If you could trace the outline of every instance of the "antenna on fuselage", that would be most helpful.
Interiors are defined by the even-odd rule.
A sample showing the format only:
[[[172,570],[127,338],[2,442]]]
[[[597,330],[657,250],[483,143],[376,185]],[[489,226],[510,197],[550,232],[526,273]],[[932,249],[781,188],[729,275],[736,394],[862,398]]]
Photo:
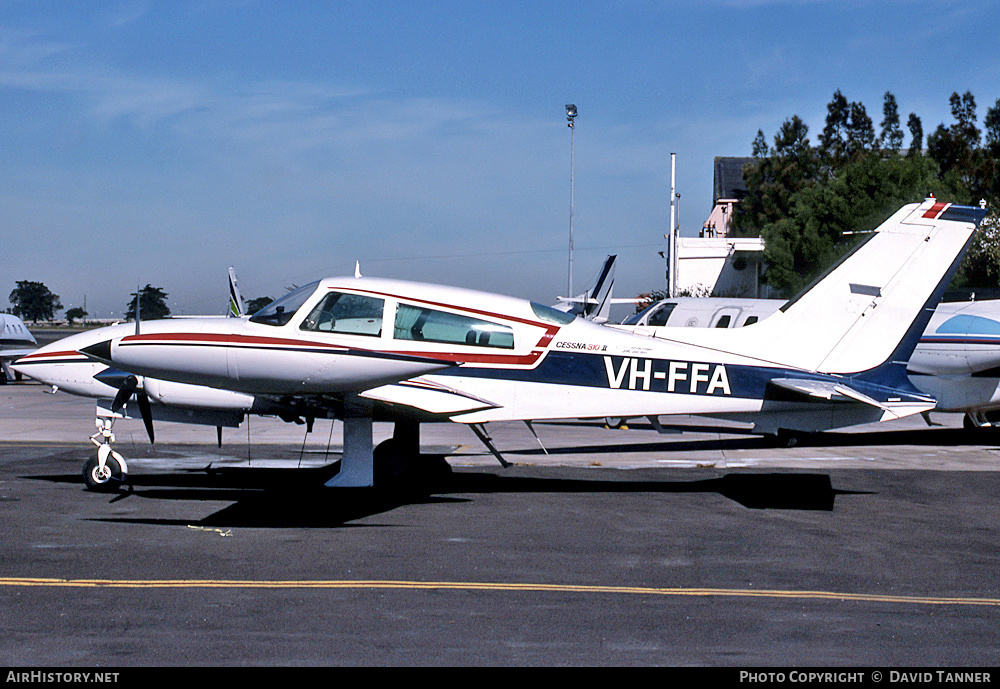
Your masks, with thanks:
[[[355,273],[354,274],[355,278],[361,278],[362,276],[360,270],[360,265],[359,261],[356,261]]]

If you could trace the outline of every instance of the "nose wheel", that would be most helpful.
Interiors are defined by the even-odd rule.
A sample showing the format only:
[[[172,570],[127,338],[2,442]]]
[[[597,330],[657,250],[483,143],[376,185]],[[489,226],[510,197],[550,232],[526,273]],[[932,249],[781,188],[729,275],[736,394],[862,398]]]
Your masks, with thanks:
[[[90,490],[104,492],[114,490],[127,481],[127,465],[123,457],[110,446],[115,437],[112,431],[113,419],[98,417],[96,421],[97,431],[90,439],[97,447],[96,456],[91,457],[84,465],[82,474],[86,485]]]

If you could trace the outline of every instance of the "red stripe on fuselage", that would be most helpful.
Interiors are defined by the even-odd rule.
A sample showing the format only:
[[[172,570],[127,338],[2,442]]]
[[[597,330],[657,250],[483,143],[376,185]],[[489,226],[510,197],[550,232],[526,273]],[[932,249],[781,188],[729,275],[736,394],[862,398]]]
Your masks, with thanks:
[[[280,347],[292,351],[303,349],[321,349],[348,354],[351,350],[378,355],[415,357],[451,363],[492,364],[530,366],[537,362],[543,352],[536,350],[524,355],[490,354],[474,352],[443,352],[408,350],[384,350],[331,344],[310,340],[209,333],[155,333],[125,336],[119,344],[126,346],[158,345],[171,346],[230,346],[251,348],[258,347]],[[551,339],[551,334],[546,334],[543,338]]]
[[[73,357],[78,359],[81,355],[78,351],[70,350],[65,351],[53,352],[39,352],[28,354],[23,357],[18,361],[26,362],[30,360],[32,363],[43,360]]]
[[[207,333],[164,333],[158,334],[153,333],[127,336],[121,339],[121,344],[151,344],[161,341],[166,341],[172,343],[208,344],[215,345],[253,345],[325,348],[345,351],[349,348],[342,345],[337,345],[307,340],[242,335]]]

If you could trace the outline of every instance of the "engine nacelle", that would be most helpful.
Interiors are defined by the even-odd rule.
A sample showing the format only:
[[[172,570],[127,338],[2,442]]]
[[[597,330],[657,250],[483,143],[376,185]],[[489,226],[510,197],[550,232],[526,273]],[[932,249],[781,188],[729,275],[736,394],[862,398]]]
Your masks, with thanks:
[[[254,403],[254,395],[189,384],[146,378],[143,382],[143,388],[150,399],[165,405],[193,408],[233,410],[243,412],[249,411]]]

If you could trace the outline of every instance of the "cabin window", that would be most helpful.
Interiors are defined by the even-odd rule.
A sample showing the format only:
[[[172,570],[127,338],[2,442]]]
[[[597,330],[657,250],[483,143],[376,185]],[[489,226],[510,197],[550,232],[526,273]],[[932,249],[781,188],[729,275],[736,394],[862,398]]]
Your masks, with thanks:
[[[730,324],[731,320],[731,316],[727,314],[722,316],[716,323],[715,328],[728,328]]]
[[[514,349],[514,337],[513,330],[507,326],[465,316],[401,303],[397,307],[393,334],[396,339],[508,349]]]
[[[345,293],[331,292],[322,299],[301,324],[300,329],[307,331],[327,332],[378,337],[381,333],[383,316],[384,300],[368,296]]]
[[[275,326],[282,326],[288,323],[300,307],[315,291],[318,285],[318,281],[296,289],[266,306],[253,315],[249,320],[253,322]]]

